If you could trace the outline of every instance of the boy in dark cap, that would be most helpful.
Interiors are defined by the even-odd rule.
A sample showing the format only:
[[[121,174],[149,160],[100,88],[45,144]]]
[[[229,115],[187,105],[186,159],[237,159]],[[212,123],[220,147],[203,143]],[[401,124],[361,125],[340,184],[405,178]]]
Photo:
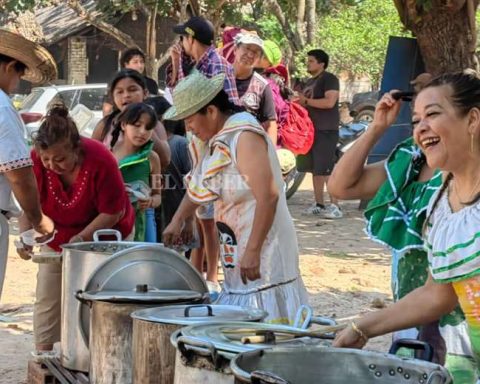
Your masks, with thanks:
[[[214,29],[212,24],[207,20],[201,17],[196,16],[189,19],[186,23],[177,25],[173,29],[174,32],[180,35],[180,42],[171,48],[171,55],[172,65],[167,71],[167,82],[170,87],[174,87],[178,81],[189,75],[184,70],[182,63],[182,52],[193,61],[193,67],[209,78],[224,72],[226,76],[225,80],[224,89],[229,96],[230,101],[236,104],[239,104],[234,73],[232,65],[225,60],[216,50],[214,46]]]

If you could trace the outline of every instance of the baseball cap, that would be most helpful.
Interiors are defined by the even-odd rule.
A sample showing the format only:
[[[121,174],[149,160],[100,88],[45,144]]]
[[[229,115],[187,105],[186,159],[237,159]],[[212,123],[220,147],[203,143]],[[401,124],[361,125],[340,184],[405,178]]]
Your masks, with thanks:
[[[214,28],[211,22],[203,18],[198,16],[191,17],[186,23],[176,25],[173,30],[176,34],[185,35],[190,35],[201,43],[205,45],[212,45],[214,41]]]
[[[244,44],[251,44],[256,45],[262,49],[262,51],[264,47],[264,43],[262,39],[257,35],[253,33],[239,33],[235,38],[235,45]]]

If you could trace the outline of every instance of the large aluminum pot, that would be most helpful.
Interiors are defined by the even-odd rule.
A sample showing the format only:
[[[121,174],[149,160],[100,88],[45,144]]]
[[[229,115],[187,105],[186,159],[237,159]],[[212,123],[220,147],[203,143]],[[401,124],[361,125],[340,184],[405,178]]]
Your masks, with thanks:
[[[137,310],[176,303],[197,303],[203,301],[203,294],[199,292],[180,290],[163,290],[155,289],[149,290],[146,285],[138,284],[136,291],[110,291],[86,292],[77,294],[79,300],[86,301],[92,305],[90,313],[89,331],[90,362],[89,377],[91,384],[115,384],[132,383],[132,322],[131,313]]]
[[[246,329],[258,331],[299,331],[303,329],[287,326],[275,325],[263,323],[231,322],[216,322],[195,325],[180,329],[172,334],[171,341],[177,350],[175,362],[175,371],[174,384],[194,383],[199,384],[234,384],[234,377],[230,369],[230,360],[239,353],[243,352],[272,347],[275,343],[269,342],[250,344],[243,344],[236,335],[228,333]],[[289,341],[281,341],[284,343],[304,346],[314,344],[330,345],[330,341],[319,339],[302,338]],[[334,321],[328,318],[314,317],[314,321],[324,325],[333,325]],[[303,324],[306,326],[311,324]]]
[[[120,251],[143,245],[147,243],[127,242],[121,241],[121,233],[115,230],[99,230],[93,235],[94,241],[68,244],[62,246],[63,251],[62,256],[63,261],[62,280],[61,343],[61,362],[64,367],[73,370],[88,372],[89,366],[89,357],[88,348],[79,325],[79,312],[82,304],[75,298],[75,293],[80,290],[84,290],[92,272],[108,258]],[[100,241],[100,236],[116,236],[116,241]]]
[[[133,339],[132,343],[133,361],[133,384],[173,384],[174,380],[175,356],[175,349],[170,343],[170,338],[172,333],[184,326],[206,322],[219,321],[238,321],[255,322],[263,320],[268,314],[260,309],[227,305],[219,305],[200,304],[196,305],[176,305],[140,310],[132,313],[133,323]]]
[[[260,384],[369,384],[408,384],[412,383],[425,384],[452,384],[452,378],[444,367],[433,363],[421,360],[402,358],[389,354],[351,349],[311,346],[301,348],[295,347],[276,347],[269,349],[242,353],[233,358],[230,366],[235,376],[235,384],[247,383]]]

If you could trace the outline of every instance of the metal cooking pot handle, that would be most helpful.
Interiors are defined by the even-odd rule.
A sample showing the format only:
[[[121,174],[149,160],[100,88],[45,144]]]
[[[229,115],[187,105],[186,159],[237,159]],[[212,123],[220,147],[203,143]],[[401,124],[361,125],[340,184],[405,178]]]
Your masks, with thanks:
[[[326,317],[320,316],[312,316],[311,320],[310,321],[311,324],[315,324],[329,326],[333,326],[337,325],[337,323],[334,319]]]
[[[293,325],[293,327],[301,329],[307,329],[310,325],[311,320],[313,313],[313,311],[311,307],[307,305],[301,305],[297,311]],[[302,321],[303,318],[303,323]]]
[[[205,357],[210,358],[216,369],[219,367],[219,358],[216,349],[213,344],[199,339],[184,336],[180,336],[177,340],[177,345],[178,349],[184,358],[190,361],[194,352]]]
[[[170,338],[170,342],[174,348],[177,348],[178,344],[178,339],[181,334],[181,332],[182,328],[179,328],[171,334]]]
[[[277,376],[270,372],[258,370],[257,371],[253,371],[251,374],[251,383],[254,384],[291,384],[290,382],[278,376]]]
[[[83,291],[81,290],[79,290],[74,293],[75,298],[83,304],[84,304],[90,307],[90,308],[92,307],[92,303],[90,300],[86,300],[83,296]]]
[[[448,378],[440,371],[432,371],[429,376],[426,384],[443,384],[447,383]],[[434,381],[435,377],[439,377],[441,381],[440,382]]]
[[[208,317],[212,317],[213,315],[213,310],[211,306],[206,304],[201,304],[197,305],[191,305],[186,307],[184,311],[184,317],[190,317],[189,313],[192,308],[198,308],[203,307],[207,308],[207,315]]]
[[[327,326],[333,326],[337,325],[336,321],[333,319],[327,317],[319,316],[312,316],[309,326],[310,328],[311,324],[315,324]],[[322,338],[327,339],[331,339],[332,341],[335,337],[335,333],[331,332],[333,333],[328,333],[323,335]]]
[[[413,339],[400,339],[393,342],[390,348],[389,353],[394,355],[400,348],[404,347],[405,348],[412,349],[415,351],[423,351],[418,359],[427,361],[431,362],[433,358],[434,350],[433,352],[433,347],[429,344],[425,342],[419,340]]]
[[[100,236],[115,236],[117,241],[119,242],[122,241],[122,237],[121,233],[117,230],[111,229],[102,229],[94,232],[93,237],[93,241],[95,242],[99,242],[100,240]]]

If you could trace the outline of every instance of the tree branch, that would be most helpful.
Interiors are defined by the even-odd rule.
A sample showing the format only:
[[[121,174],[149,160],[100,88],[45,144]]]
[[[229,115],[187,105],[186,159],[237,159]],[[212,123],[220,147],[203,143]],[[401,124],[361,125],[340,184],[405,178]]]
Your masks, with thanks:
[[[298,0],[297,7],[297,12],[296,25],[297,31],[301,32],[303,30],[305,18],[306,2],[305,0]]]
[[[408,15],[407,8],[404,3],[405,0],[394,0],[394,4],[398,12],[400,19],[400,20],[405,27],[405,28],[409,28],[408,23]]]
[[[300,51],[303,47],[303,42],[298,32],[296,33],[292,30],[277,0],[265,0],[264,3],[267,7],[271,9],[272,12],[275,16],[279,22],[281,26],[283,31],[294,51]]]
[[[312,44],[314,43],[315,39],[315,34],[317,29],[316,26],[316,1],[314,0],[308,0],[306,17],[307,25],[306,29],[307,31],[307,43],[311,45]]]
[[[79,0],[68,0],[67,5],[77,13],[79,17],[88,22],[100,30],[111,36],[121,43],[127,47],[138,47],[138,46],[131,36],[121,31],[114,26],[100,19],[84,8],[81,4]]]

